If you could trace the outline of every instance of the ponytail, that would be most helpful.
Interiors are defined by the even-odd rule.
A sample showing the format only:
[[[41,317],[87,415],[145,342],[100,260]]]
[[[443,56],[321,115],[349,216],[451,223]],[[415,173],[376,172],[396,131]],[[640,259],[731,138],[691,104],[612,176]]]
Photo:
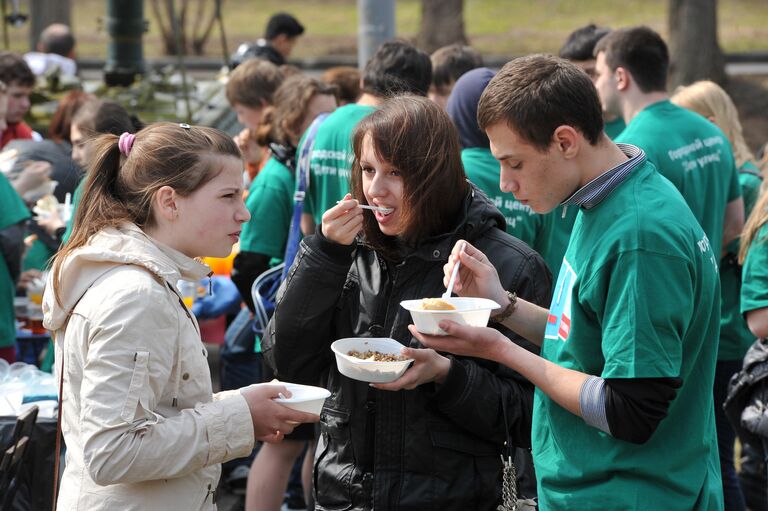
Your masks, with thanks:
[[[262,147],[266,147],[271,143],[282,143],[282,141],[277,139],[275,121],[275,106],[269,106],[264,108],[258,127],[251,135],[255,142]]]
[[[118,137],[111,134],[104,134],[90,141],[95,157],[89,167],[82,194],[88,200],[82,200],[75,211],[72,234],[65,245],[55,256],[53,266],[54,291],[57,291],[57,285],[59,281],[62,261],[75,249],[85,245],[91,236],[106,227],[118,225],[123,222],[134,220],[116,193],[118,177],[122,161],[122,157],[118,144]],[[57,303],[59,299],[56,293]]]

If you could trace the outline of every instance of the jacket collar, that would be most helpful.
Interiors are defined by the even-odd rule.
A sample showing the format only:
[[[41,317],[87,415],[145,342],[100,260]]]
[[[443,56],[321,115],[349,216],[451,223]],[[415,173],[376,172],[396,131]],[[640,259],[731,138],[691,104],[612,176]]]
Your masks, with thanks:
[[[503,216],[483,192],[472,183],[468,182],[469,188],[464,200],[459,219],[453,229],[449,232],[426,239],[408,251],[407,257],[415,257],[427,261],[436,261],[447,260],[456,242],[460,239],[472,240],[477,238],[484,232],[492,228],[497,228],[504,230],[506,226]]]

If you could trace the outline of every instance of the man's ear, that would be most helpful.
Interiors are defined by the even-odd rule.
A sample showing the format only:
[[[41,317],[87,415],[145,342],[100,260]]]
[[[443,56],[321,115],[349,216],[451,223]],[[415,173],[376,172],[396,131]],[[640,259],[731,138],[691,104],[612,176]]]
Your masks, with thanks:
[[[174,189],[169,186],[163,186],[155,192],[153,203],[155,210],[155,214],[160,218],[164,219],[169,222],[173,222],[178,217],[178,211],[176,201],[177,195]]]
[[[618,67],[614,72],[616,81],[617,89],[620,91],[626,91],[632,83],[632,76],[630,72],[624,67]]]
[[[554,130],[553,137],[553,143],[565,159],[570,159],[576,156],[579,151],[579,143],[582,138],[581,133],[571,126],[567,125],[561,125]]]

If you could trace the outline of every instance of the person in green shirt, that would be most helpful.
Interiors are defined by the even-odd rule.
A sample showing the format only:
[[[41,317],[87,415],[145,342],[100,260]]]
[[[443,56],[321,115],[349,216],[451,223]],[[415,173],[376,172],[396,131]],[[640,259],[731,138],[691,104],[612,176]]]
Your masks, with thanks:
[[[510,366],[536,385],[531,439],[541,510],[721,510],[723,503],[717,453],[712,393],[720,310],[716,252],[679,192],[660,175],[641,149],[631,145],[615,145],[603,132],[600,102],[592,82],[575,65],[553,56],[535,55],[512,60],[491,80],[480,101],[478,119],[490,138],[492,152],[501,163],[500,187],[541,213],[563,204],[579,209],[549,309],[540,308],[504,289],[487,257],[470,244],[457,243],[443,272],[446,284],[456,263],[462,262],[453,289],[460,296],[488,297],[503,305],[490,318],[541,346],[541,357],[521,349],[495,330],[440,321],[447,337],[425,336],[411,326],[412,335],[435,350],[490,359]]]
[[[636,145],[644,150],[649,161],[655,165],[661,174],[676,186],[707,235],[716,254],[739,234],[743,226],[743,203],[731,147],[727,138],[718,127],[700,115],[671,103],[666,88],[669,63],[667,44],[656,32],[646,27],[632,27],[613,31],[601,39],[595,47],[597,76],[595,83],[605,112],[623,117],[628,126],[614,141]]]
[[[768,338],[768,193],[763,193],[755,205],[746,223],[741,239],[741,245],[739,251],[739,262],[743,264],[740,303],[740,309],[752,334],[759,338]]]
[[[254,309],[251,287],[255,279],[273,264],[282,261],[291,226],[294,206],[296,148],[300,137],[319,114],[334,111],[336,104],[333,88],[316,79],[303,75],[296,75],[286,79],[273,94],[274,106],[265,109],[256,138],[257,145],[270,148],[271,156],[252,183],[245,203],[251,218],[243,227],[240,239],[240,251],[234,259],[231,277],[252,313]],[[251,464],[246,491],[246,507],[251,509],[256,501],[268,508],[278,509],[282,503],[291,469],[296,459],[310,442],[302,473],[305,500],[310,502],[314,430],[313,425],[300,425],[279,444],[264,444]],[[265,365],[261,380],[268,381],[274,377]],[[248,385],[259,381],[237,381],[237,386]],[[258,363],[262,357],[260,353],[250,363]],[[256,338],[255,348],[260,352],[260,339]],[[261,371],[254,371],[253,376],[261,376]]]
[[[77,111],[72,120],[70,135],[72,143],[72,159],[87,173],[93,157],[90,140],[101,134],[113,134],[118,136],[124,132],[133,133],[138,129],[128,112],[116,102],[99,100],[86,103]],[[85,175],[75,190],[72,202],[72,211],[70,219],[62,236],[62,244],[67,242],[71,235],[74,227],[76,214],[81,200],[86,179]]]
[[[504,216],[506,223],[506,231],[535,249],[540,245],[539,238],[545,217],[536,213],[528,206],[521,204],[512,194],[503,194],[499,187],[500,165],[491,153],[489,140],[484,131],[480,129],[477,123],[477,105],[482,92],[495,74],[491,69],[483,67],[468,71],[457,80],[447,101],[446,110],[458,129],[462,149],[461,158],[467,178],[486,194]],[[557,268],[549,268],[553,272],[559,268],[559,261]]]
[[[19,277],[24,246],[24,227],[23,223],[31,214],[20,197],[2,173],[0,173],[0,232],[0,358],[4,359],[11,363],[15,362],[16,338],[14,303],[16,281]]]
[[[310,180],[304,204],[305,215],[302,220],[302,230],[306,235],[314,231],[314,227],[321,224],[323,214],[345,196],[349,189],[349,178],[353,155],[351,137],[353,130],[360,120],[372,112],[385,98],[400,94],[413,94],[426,96],[431,82],[431,62],[429,56],[403,40],[395,39],[382,44],[367,63],[362,78],[362,94],[356,103],[339,108],[328,117],[318,129],[310,158]],[[298,152],[303,148],[300,142]]]
[[[715,415],[723,485],[726,508],[730,510],[744,510],[746,506],[744,495],[735,469],[733,457],[735,433],[728,421],[721,404],[725,402],[730,378],[742,368],[742,361],[754,338],[740,312],[741,267],[738,263],[739,238],[725,246],[725,254],[720,262],[721,298],[721,316],[719,345],[714,387]],[[670,100],[675,104],[693,111],[706,118],[719,127],[726,136],[733,149],[744,205],[744,217],[749,215],[759,194],[762,176],[753,162],[754,158],[744,139],[737,110],[728,94],[716,83],[705,80],[678,89]]]

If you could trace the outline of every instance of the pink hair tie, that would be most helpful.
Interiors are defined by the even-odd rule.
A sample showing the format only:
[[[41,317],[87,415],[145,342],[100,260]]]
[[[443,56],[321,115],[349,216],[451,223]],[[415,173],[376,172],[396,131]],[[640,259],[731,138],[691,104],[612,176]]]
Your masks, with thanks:
[[[123,132],[119,137],[118,146],[121,153],[127,157],[132,149],[133,144],[135,140],[135,135],[127,132]]]

